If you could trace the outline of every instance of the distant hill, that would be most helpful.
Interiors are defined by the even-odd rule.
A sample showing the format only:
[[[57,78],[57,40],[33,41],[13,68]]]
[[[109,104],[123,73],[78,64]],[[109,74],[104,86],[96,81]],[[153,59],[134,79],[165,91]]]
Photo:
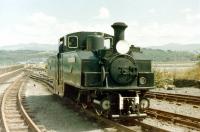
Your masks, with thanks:
[[[199,54],[200,50],[200,44],[185,44],[185,45],[174,43],[169,43],[169,44],[158,46],[151,46],[146,48],[155,49],[167,50],[176,51],[186,51],[195,53],[198,52]]]
[[[191,52],[185,51],[178,51],[166,50],[156,49],[152,49],[142,48],[141,50],[143,54],[145,59],[149,59],[155,61],[164,62],[175,61],[173,62],[183,61],[181,62],[190,61],[196,61],[197,59],[197,55]]]
[[[10,45],[0,46],[0,50],[25,50],[42,51],[57,51],[58,47],[58,45],[56,44],[44,44],[34,43],[30,43],[28,44],[24,44]],[[158,46],[152,46],[146,47],[144,48],[151,49],[159,49],[163,50],[167,51],[165,50],[178,51],[186,51],[196,53],[198,53],[196,52],[200,53],[200,44],[190,44],[184,45],[175,43],[171,43],[169,44]]]
[[[20,50],[26,50],[41,51],[56,51],[58,49],[58,45],[56,44],[44,44],[34,43],[30,43],[28,44],[24,44],[10,45],[0,46],[0,50],[13,50],[11,51]]]
[[[21,63],[34,63],[45,62],[48,57],[52,55],[56,55],[58,47],[57,43],[56,45],[44,44],[32,43],[30,44],[20,44],[16,45],[0,46],[0,65],[5,65]],[[193,61],[197,60],[197,57],[196,52],[200,53],[200,44],[183,45],[175,44],[167,44],[169,45],[157,46],[152,46],[148,48],[140,48],[143,53],[145,59],[149,59],[155,61],[163,62],[170,61],[176,61],[174,62],[181,61]]]
[[[19,64],[32,63],[37,63],[46,62],[46,61],[49,56],[56,55],[57,53],[57,51],[53,50],[52,51],[48,50],[42,51],[24,50],[0,50],[0,66],[3,65]],[[144,48],[140,50],[143,52],[143,58],[145,59],[149,59],[154,61],[165,62],[170,62],[175,61],[173,62],[182,61],[182,62],[189,61],[193,61],[197,60],[197,56],[193,53],[185,51],[172,51],[170,50],[166,51],[157,49],[146,49]]]
[[[46,61],[49,56],[56,55],[56,51],[41,51],[25,50],[18,50],[12,51],[0,50],[0,66],[3,65],[21,64],[30,63],[35,63],[46,62]]]

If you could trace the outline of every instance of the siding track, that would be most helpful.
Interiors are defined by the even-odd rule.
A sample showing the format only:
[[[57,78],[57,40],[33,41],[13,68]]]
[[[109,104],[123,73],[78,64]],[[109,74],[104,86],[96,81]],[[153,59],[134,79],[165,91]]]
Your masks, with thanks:
[[[148,92],[144,95],[147,97],[157,99],[170,101],[174,101],[179,102],[186,103],[194,105],[200,105],[200,97],[198,96],[185,95],[181,94],[172,94],[168,93],[154,92]]]
[[[200,119],[198,118],[191,117],[178,114],[164,111],[156,109],[148,108],[150,109],[145,110],[145,112],[149,115],[147,116],[153,117],[159,119],[161,119],[167,121],[174,122],[172,123],[177,124],[188,127],[188,128],[197,129],[199,132],[200,130]]]
[[[12,83],[6,90],[3,95],[1,105],[1,109],[2,123],[5,131],[8,132],[31,132],[29,131],[36,132],[40,132],[40,130],[38,126],[33,122],[26,112],[22,104],[21,92],[22,90],[22,85],[24,82],[26,78],[22,76],[21,76]]]

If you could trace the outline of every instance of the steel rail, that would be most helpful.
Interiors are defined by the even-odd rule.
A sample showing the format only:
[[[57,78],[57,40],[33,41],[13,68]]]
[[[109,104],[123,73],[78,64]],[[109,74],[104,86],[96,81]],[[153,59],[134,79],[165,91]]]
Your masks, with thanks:
[[[164,93],[158,92],[147,92],[145,95],[146,97],[159,99],[162,100],[174,101],[178,102],[182,102],[194,105],[200,105],[200,97],[198,96],[187,95],[179,94]]]
[[[198,118],[196,118],[188,116],[178,114],[169,112],[156,109],[148,108],[150,109],[145,110],[145,112],[149,115],[147,116],[155,117],[159,119],[164,119],[162,120],[170,121],[174,123],[178,123],[178,124],[186,126],[190,128],[194,128],[200,130],[200,119]]]
[[[165,129],[160,128],[153,126],[150,125],[143,122],[131,119],[129,122],[129,123],[143,127],[142,128],[142,130],[150,132],[171,132]]]
[[[24,108],[22,102],[21,94],[22,92],[22,87],[20,87],[20,88],[17,95],[18,97],[17,101],[18,103],[19,108],[21,113],[24,118],[24,119],[29,126],[30,129],[35,132],[41,132],[41,130],[39,128],[35,123],[34,121],[33,123],[33,121],[28,114]]]
[[[101,116],[98,116],[94,113],[89,110],[84,109],[83,111],[86,115],[95,119],[98,120],[99,123],[104,124],[105,124],[116,129],[121,132],[136,132],[136,130],[134,130],[127,126],[119,123],[112,120],[107,119]],[[79,109],[81,108],[80,106]]]
[[[5,73],[0,75],[0,82],[4,82],[4,81],[9,79],[11,77],[15,76],[20,73],[21,73],[24,68],[21,68],[19,69]]]
[[[34,123],[25,111],[21,102],[22,101],[20,96],[21,88],[23,87],[21,87],[23,83],[22,78],[23,78],[22,76],[17,79],[5,90],[2,101],[1,106],[1,110],[3,125],[6,132],[14,131],[16,130],[23,129],[32,130],[34,132],[41,132],[40,130]],[[19,116],[23,118],[21,121],[25,124],[20,127],[16,125],[18,124],[14,125],[17,126],[13,128],[12,127],[11,124],[9,128],[9,124],[10,122],[9,119],[9,115],[11,119],[15,118],[13,117],[15,113],[18,113],[17,118],[20,119],[22,118],[18,118]],[[8,106],[10,106],[6,104],[9,102],[13,102],[10,104],[12,108],[11,109],[13,115],[10,115],[10,114],[7,109]],[[16,108],[13,107],[15,106]],[[23,120],[24,118],[24,122]],[[10,129],[12,128],[12,130]],[[13,126],[13,123],[12,124]]]
[[[12,65],[14,66],[9,66],[1,68],[0,69],[0,75],[13,71],[18,70],[16,69],[20,69],[24,67],[24,65]]]

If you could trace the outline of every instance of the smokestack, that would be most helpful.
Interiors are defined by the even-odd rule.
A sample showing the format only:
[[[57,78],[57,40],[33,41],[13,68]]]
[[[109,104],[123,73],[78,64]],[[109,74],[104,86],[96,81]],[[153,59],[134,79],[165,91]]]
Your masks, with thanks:
[[[117,22],[113,24],[112,27],[114,30],[114,49],[116,52],[116,45],[118,41],[123,40],[124,40],[124,32],[127,27],[127,25],[125,23],[121,22]]]

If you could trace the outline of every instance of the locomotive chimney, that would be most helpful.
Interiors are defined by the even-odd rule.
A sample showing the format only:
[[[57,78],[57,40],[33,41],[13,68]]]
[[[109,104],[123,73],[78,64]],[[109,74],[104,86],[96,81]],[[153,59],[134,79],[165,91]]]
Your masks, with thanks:
[[[124,32],[127,27],[127,25],[125,23],[121,22],[117,22],[113,24],[112,27],[114,30],[114,49],[116,52],[116,45],[118,41],[123,40],[124,40]]]

